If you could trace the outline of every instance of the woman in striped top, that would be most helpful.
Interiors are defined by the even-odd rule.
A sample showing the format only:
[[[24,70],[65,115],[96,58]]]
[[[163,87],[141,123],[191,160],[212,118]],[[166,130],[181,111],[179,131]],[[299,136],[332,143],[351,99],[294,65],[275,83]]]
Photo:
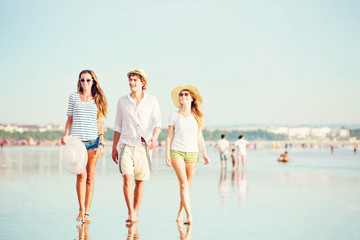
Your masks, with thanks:
[[[68,117],[66,123],[64,137],[68,135],[71,128],[71,135],[80,139],[86,145],[88,156],[88,160],[86,170],[82,173],[77,175],[76,188],[79,206],[79,213],[76,221],[89,222],[89,211],[93,194],[95,169],[97,160],[102,154],[105,146],[104,137],[104,120],[107,114],[107,102],[103,92],[100,86],[96,74],[91,70],[84,70],[80,72],[77,87],[78,92],[76,92],[70,95],[69,100],[67,113]],[[61,141],[62,146],[66,144],[63,137]]]

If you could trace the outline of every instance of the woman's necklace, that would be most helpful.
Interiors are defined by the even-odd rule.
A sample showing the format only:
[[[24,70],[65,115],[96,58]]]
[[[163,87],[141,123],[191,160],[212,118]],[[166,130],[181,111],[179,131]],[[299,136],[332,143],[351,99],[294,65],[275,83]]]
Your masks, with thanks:
[[[87,93],[83,93],[85,98],[85,102],[89,102],[88,101],[90,97]]]

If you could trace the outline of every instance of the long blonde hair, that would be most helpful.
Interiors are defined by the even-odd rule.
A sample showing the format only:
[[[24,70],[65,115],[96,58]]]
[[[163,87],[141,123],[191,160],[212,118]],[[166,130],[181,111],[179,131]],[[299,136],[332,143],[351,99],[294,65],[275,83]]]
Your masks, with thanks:
[[[191,111],[195,118],[197,122],[198,126],[198,127],[202,129],[205,123],[204,116],[203,118],[203,113],[200,108],[200,105],[195,96],[193,92],[187,89],[184,89],[180,92],[184,91],[188,91],[190,94],[193,100],[191,104]]]
[[[86,69],[86,70],[81,71],[79,75],[79,80],[77,86],[78,92],[80,93],[84,92],[80,82],[81,75],[86,73],[90,74],[93,80],[93,84],[91,90],[91,94],[93,95],[94,99],[96,105],[98,110],[97,113],[97,118],[99,119],[103,117],[106,118],[107,112],[107,101],[98,81],[98,79],[94,71]]]

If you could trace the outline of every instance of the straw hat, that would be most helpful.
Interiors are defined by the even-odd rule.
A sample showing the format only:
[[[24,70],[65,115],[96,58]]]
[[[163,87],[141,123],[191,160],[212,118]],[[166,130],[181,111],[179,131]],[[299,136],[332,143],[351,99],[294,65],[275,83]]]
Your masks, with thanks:
[[[66,136],[65,138],[64,136],[65,145],[61,145],[60,150],[60,159],[65,169],[69,172],[74,174],[78,174],[82,173],[85,169],[87,162],[88,157],[86,148],[83,142],[79,139],[72,136]]]
[[[177,87],[172,90],[171,95],[172,99],[174,103],[177,108],[181,108],[181,104],[179,99],[179,95],[182,90],[188,90],[192,92],[194,94],[197,101],[199,105],[199,107],[202,103],[202,97],[199,91],[195,86],[189,85],[183,85],[178,87]]]
[[[144,81],[145,81],[145,85],[143,86],[146,86],[148,82],[147,76],[145,72],[142,68],[136,68],[135,70],[128,72],[127,76],[128,76],[129,79],[130,74],[135,73],[133,74],[138,74],[142,76]]]

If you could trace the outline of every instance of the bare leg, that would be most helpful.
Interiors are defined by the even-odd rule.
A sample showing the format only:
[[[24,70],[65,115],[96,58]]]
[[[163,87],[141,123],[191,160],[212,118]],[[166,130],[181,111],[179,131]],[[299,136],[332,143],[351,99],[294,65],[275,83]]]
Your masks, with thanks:
[[[178,214],[177,221],[181,221],[182,219],[182,212],[184,208],[186,212],[189,219],[190,217],[191,219],[191,206],[190,202],[189,185],[186,172],[186,167],[185,163],[183,159],[171,159],[171,162],[174,169],[177,175],[180,187],[180,199],[181,197],[180,208]]]
[[[189,200],[190,198],[190,190],[192,182],[196,169],[198,163],[196,162],[188,162],[184,164],[186,165],[185,166],[186,176],[189,186],[188,190],[189,194]],[[182,221],[182,216],[184,208],[184,206],[181,201],[180,204],[180,208],[178,214],[177,221]],[[186,223],[190,223],[192,219],[191,216],[188,215],[187,221],[184,222]]]
[[[87,173],[86,186],[85,205],[85,213],[88,214],[91,205],[94,189],[94,182],[95,170],[98,157],[95,150],[88,150],[88,162],[86,167]],[[85,215],[85,221],[88,221],[88,215]]]
[[[127,205],[128,211],[128,217],[126,220],[126,222],[135,222],[136,220],[136,214],[134,210],[134,198],[133,181],[133,176],[129,174],[125,174],[124,176],[123,174],[123,187],[124,197]]]
[[[143,195],[144,189],[144,181],[139,180],[135,180],[135,184],[134,197],[134,205],[135,218],[137,218],[138,212]]]
[[[87,174],[86,170],[82,173],[77,175],[76,186],[76,190],[78,199],[79,207],[79,213],[76,219],[78,221],[84,222],[85,220],[84,213],[85,215],[85,202],[86,182]]]

